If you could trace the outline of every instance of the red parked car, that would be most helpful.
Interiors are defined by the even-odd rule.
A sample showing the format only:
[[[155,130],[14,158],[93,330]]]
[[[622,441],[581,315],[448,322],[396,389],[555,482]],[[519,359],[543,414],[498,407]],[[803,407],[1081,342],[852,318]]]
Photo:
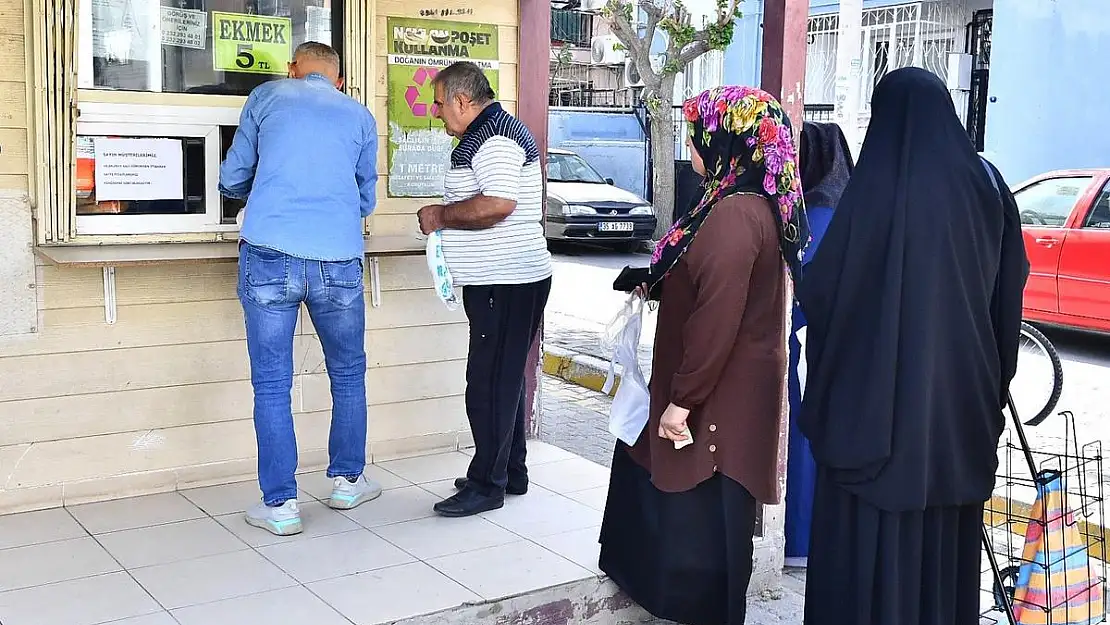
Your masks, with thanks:
[[[1031,269],[1024,295],[1024,317],[1028,321],[1110,333],[1110,169],[1057,171],[1040,175],[1014,188],[1023,228],[1023,234]]]

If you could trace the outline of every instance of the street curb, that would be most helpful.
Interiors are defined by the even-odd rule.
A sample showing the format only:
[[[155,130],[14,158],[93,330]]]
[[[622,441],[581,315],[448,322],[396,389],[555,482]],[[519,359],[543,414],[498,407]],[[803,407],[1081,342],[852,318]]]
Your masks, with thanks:
[[[600,358],[555,347],[545,347],[543,354],[543,372],[568,382],[596,392],[603,392],[604,385],[608,374],[610,363]],[[615,376],[615,382],[609,396],[614,396],[620,383],[621,376],[619,372]]]

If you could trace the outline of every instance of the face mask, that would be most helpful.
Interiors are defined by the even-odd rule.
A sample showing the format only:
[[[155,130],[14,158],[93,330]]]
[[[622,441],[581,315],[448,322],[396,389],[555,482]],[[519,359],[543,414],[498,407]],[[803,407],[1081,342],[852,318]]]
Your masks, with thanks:
[[[427,263],[432,276],[436,293],[447,308],[452,311],[457,310],[460,304],[459,300],[454,290],[453,280],[443,254],[442,243],[442,235],[440,231],[435,231],[427,237],[426,255]]]

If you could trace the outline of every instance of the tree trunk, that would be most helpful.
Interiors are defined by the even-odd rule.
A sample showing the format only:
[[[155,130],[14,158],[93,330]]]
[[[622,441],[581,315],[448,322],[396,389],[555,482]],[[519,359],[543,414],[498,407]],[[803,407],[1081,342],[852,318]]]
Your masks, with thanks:
[[[657,114],[651,115],[650,119],[653,196],[653,204],[657,219],[656,240],[660,240],[672,224],[675,195],[675,131],[672,119],[672,106],[668,98],[659,107]]]

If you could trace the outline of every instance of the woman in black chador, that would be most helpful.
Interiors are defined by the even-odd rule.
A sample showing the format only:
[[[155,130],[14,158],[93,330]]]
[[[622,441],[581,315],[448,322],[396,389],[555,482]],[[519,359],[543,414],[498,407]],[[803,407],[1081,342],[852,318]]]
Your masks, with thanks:
[[[821,245],[797,292],[808,323],[808,378],[799,425],[811,443],[818,470],[806,596],[805,625],[977,625],[982,511],[992,492],[997,464],[996,446],[1004,426],[1002,404],[1016,367],[1023,289],[1028,270],[1016,204],[996,169],[977,156],[942,81],[922,69],[901,69],[886,76],[874,91],[870,126],[856,166]]]

